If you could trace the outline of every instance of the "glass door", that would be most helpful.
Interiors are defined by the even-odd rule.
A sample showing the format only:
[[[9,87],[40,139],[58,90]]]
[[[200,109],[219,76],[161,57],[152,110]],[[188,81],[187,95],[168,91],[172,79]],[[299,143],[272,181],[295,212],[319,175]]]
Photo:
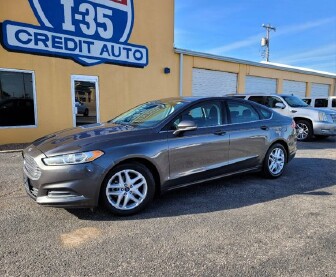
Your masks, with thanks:
[[[74,127],[80,126],[88,124],[92,124],[100,122],[99,113],[99,96],[98,77],[94,76],[73,75],[71,78],[71,83],[73,114],[73,123]]]

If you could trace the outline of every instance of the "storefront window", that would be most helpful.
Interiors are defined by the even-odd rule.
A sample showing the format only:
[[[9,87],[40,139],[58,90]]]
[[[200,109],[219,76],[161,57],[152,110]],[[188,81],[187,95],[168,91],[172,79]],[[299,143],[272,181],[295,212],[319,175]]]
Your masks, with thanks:
[[[0,127],[10,127],[29,126],[36,125],[35,110],[35,106],[33,84],[33,74],[28,72],[14,71],[0,70]]]

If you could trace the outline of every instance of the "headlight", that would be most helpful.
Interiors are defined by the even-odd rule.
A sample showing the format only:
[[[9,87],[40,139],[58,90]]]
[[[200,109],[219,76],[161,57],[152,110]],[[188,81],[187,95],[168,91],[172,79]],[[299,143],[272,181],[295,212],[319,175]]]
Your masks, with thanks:
[[[323,112],[319,112],[318,115],[319,117],[319,121],[328,122],[332,122],[331,118],[329,118],[327,114]]]
[[[42,159],[45,164],[49,166],[69,165],[80,164],[84,163],[91,162],[102,156],[105,153],[99,150],[95,151],[83,152],[63,155],[46,158]]]

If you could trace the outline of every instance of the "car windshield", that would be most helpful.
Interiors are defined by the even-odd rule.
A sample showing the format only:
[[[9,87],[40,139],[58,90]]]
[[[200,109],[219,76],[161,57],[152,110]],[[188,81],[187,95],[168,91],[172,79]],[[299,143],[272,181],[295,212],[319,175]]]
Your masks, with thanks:
[[[180,100],[173,100],[162,100],[150,102],[140,105],[109,121],[111,123],[126,125],[131,125],[137,127],[152,127],[158,124],[168,117],[172,113],[180,109],[188,103]]]
[[[299,98],[295,96],[282,96],[285,101],[286,101],[289,106],[294,107],[308,107],[309,105]]]

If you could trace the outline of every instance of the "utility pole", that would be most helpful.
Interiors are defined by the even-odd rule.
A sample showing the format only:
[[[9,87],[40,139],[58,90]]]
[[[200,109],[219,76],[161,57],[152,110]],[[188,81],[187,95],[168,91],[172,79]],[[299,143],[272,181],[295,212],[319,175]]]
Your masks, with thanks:
[[[264,27],[266,30],[266,37],[262,38],[261,42],[261,46],[266,47],[266,61],[269,62],[269,58],[270,50],[269,45],[270,47],[270,32],[271,30],[276,31],[276,28],[271,26],[270,24],[266,25],[264,24],[261,26]]]

